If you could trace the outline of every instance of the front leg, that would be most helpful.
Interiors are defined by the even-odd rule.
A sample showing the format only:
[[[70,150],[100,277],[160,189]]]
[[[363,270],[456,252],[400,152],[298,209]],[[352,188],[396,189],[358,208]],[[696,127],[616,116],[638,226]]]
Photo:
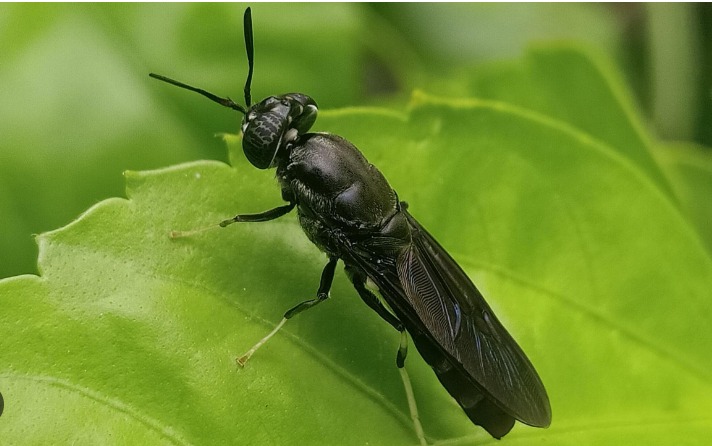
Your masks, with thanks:
[[[256,214],[239,214],[232,218],[223,221],[219,223],[219,227],[225,227],[233,223],[240,222],[260,222],[269,221],[280,217],[292,211],[296,205],[296,202],[290,202],[289,204],[281,206]]]
[[[189,231],[171,231],[169,235],[172,239],[191,236],[205,231],[219,228],[223,228],[231,224],[238,222],[263,222],[273,220],[282,216],[288,213],[294,209],[296,205],[296,201],[291,201],[290,203],[256,214],[239,214],[234,217],[233,218],[221,221],[218,225],[213,225]]]

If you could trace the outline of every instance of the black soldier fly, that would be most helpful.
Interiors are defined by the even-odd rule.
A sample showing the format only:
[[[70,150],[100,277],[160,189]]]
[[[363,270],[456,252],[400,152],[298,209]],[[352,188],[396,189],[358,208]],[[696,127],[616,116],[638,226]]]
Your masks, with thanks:
[[[299,222],[308,238],[328,256],[315,298],[300,303],[287,311],[278,326],[237,361],[241,365],[292,317],[328,298],[338,259],[343,261],[346,273],[361,299],[402,335],[396,361],[405,385],[412,417],[421,443],[426,441],[419,422],[408,377],[404,368],[409,332],[417,349],[473,423],[483,427],[492,437],[501,438],[511,430],[516,420],[535,427],[548,427],[551,420],[550,403],[542,382],[527,357],[496,317],[468,276],[438,242],[418,223],[378,169],[369,163],[357,148],[345,139],[333,134],[308,132],[317,117],[317,104],[311,97],[300,93],[271,96],[252,106],[250,92],[254,61],[252,22],[250,8],[244,13],[244,31],[249,70],[244,90],[245,106],[160,75],[150,74],[154,78],[198,93],[245,115],[241,125],[243,150],[249,162],[259,169],[275,168],[285,205],[257,214],[241,214],[220,223],[215,228],[238,222],[263,222],[281,217],[296,208]],[[173,237],[186,236],[197,231],[171,233]],[[384,302],[371,290],[376,290]]]

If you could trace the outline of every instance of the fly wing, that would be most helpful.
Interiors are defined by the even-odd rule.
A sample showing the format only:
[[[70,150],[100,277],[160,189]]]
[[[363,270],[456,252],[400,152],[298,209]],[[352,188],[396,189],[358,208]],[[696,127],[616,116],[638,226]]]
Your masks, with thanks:
[[[407,212],[407,211],[402,210],[406,215],[412,242],[402,249],[394,262],[388,261],[374,265],[373,261],[357,254],[353,259],[377,285],[381,294],[399,319],[403,321],[420,353],[433,368],[443,385],[462,407],[473,422],[484,427],[494,437],[499,438],[509,432],[516,419],[526,424],[538,427],[547,427],[551,420],[551,410],[547,394],[533,366],[511,336],[497,319],[481,294],[461,268],[430,234]]]
[[[434,341],[461,367],[494,399],[496,404],[520,421],[533,426],[542,427],[549,426],[551,419],[551,410],[547,394],[541,381],[533,366],[521,349],[499,321],[476,287],[455,261],[425,229],[405,210],[410,227],[413,243],[397,261],[398,275],[407,299],[427,328]]]

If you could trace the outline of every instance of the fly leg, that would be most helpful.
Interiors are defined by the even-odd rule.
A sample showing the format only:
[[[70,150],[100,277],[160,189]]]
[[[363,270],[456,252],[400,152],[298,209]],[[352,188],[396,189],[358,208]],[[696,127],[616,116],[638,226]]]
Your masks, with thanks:
[[[359,295],[366,304],[394,328],[400,332],[404,332],[404,327],[401,321],[388,310],[381,302],[375,294],[366,287],[366,278],[361,274],[348,267],[346,267],[347,274]]]
[[[329,293],[334,277],[336,265],[338,261],[338,257],[331,257],[322,272],[320,283],[316,297],[302,302],[288,310],[281,321],[272,331],[259,341],[243,355],[236,360],[239,366],[243,367],[252,355],[274,335],[278,332],[287,321],[294,316],[324,301],[329,297]]]
[[[296,202],[290,202],[290,203],[256,214],[239,214],[230,219],[224,220],[217,224],[193,230],[185,231],[171,231],[169,235],[172,239],[190,236],[210,230],[224,227],[237,222],[261,222],[273,220],[286,214],[293,210],[296,205]]]
[[[423,446],[427,445],[424,432],[420,421],[412,387],[410,379],[405,367],[405,360],[407,355],[408,337],[407,333],[401,321],[388,310],[381,302],[375,294],[366,287],[366,279],[364,275],[354,270],[347,267],[346,271],[356,290],[364,302],[387,322],[402,334],[396,358],[396,362],[405,390],[408,402],[409,410],[420,445]]]
[[[419,417],[416,403],[411,382],[405,366],[405,360],[407,353],[408,336],[405,330],[401,332],[401,339],[396,361],[404,387],[408,402],[409,410],[413,424],[421,446],[426,446],[427,444],[422,426]]]

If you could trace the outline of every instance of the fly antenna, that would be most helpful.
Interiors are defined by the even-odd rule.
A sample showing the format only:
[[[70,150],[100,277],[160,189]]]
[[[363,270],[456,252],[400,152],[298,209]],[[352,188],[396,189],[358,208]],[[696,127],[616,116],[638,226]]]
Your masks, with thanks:
[[[249,70],[244,89],[244,94],[246,106],[248,109],[251,105],[251,94],[250,89],[254,66],[254,55],[253,32],[251,13],[251,8],[249,7],[245,9],[244,18],[244,23],[243,23],[245,43],[248,61]]]
[[[247,112],[246,108],[241,105],[236,103],[229,98],[222,98],[215,95],[202,89],[197,88],[183,83],[155,73],[150,73],[149,76],[156,79],[160,80],[178,87],[186,89],[200,94],[221,105],[240,112],[245,115]]]

